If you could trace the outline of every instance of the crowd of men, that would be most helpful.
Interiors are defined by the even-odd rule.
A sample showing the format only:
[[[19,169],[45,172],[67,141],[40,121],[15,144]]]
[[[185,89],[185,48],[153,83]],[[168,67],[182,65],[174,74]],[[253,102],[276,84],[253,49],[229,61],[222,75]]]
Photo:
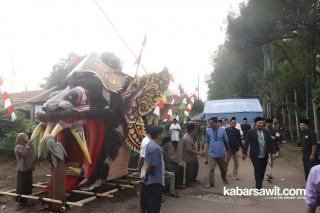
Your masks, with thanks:
[[[232,159],[234,163],[232,175],[232,179],[239,180],[238,174],[240,149],[242,150],[242,159],[246,160],[249,150],[249,156],[253,166],[255,181],[255,188],[261,191],[264,178],[267,177],[267,181],[272,181],[273,177],[272,171],[275,160],[279,155],[279,144],[282,136],[282,132],[278,122],[278,118],[266,119],[259,117],[255,118],[253,129],[245,117],[240,125],[234,116],[229,120],[224,118],[220,120],[216,117],[211,117],[208,121],[208,126],[202,126],[188,121],[186,128],[180,126],[175,118],[171,125],[164,128],[154,125],[146,127],[146,135],[141,144],[140,156],[138,164],[138,170],[143,181],[140,192],[140,199],[141,213],[156,213],[160,212],[163,191],[165,186],[168,185],[169,195],[176,198],[181,197],[175,192],[176,188],[191,187],[199,182],[197,179],[199,168],[198,156],[206,157],[205,164],[209,165],[209,175],[207,188],[215,187],[215,168],[218,164],[223,183],[228,185],[227,172],[229,163]],[[320,170],[319,149],[317,143],[317,135],[310,127],[310,120],[301,118],[300,123],[301,137],[303,146],[302,153],[302,159],[306,182],[306,212],[313,213],[320,204]],[[28,144],[30,140],[25,133],[18,133],[16,140],[15,152],[17,159],[17,192],[21,194],[30,194],[32,190],[32,171],[34,167],[34,153]],[[172,156],[171,151],[177,152],[179,142],[182,149],[182,162]],[[23,204],[27,204],[26,199],[16,199]]]
[[[268,119],[257,117],[254,121],[253,129],[245,117],[241,125],[234,116],[229,120],[225,118],[220,119],[213,117],[208,120],[208,126],[203,126],[188,121],[185,130],[175,118],[171,125],[165,125],[165,128],[153,125],[146,128],[147,135],[142,142],[138,167],[143,182],[140,192],[140,200],[141,212],[159,212],[161,205],[163,189],[168,186],[169,195],[176,198],[180,197],[175,191],[176,188],[180,188],[191,187],[195,184],[200,183],[197,179],[199,168],[198,156],[206,157],[205,164],[209,165],[209,178],[207,188],[215,187],[215,167],[218,165],[223,183],[228,185],[227,172],[229,163],[232,159],[234,163],[232,179],[239,180],[238,171],[239,167],[240,149],[242,150],[242,159],[245,160],[250,146],[250,151],[249,155],[254,169],[254,175],[257,189],[261,189],[266,170],[268,164],[267,176],[269,181],[273,180],[272,171],[275,158],[279,151],[279,144],[281,134],[278,122],[278,118]],[[182,148],[181,155],[182,162],[172,156],[170,149],[177,153],[179,142]]]

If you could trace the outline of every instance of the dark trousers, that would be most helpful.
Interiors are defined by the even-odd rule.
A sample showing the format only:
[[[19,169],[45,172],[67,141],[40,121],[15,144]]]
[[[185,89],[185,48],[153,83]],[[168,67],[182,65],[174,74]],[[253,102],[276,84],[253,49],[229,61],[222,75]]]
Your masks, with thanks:
[[[178,163],[172,166],[167,166],[167,164],[164,166],[166,166],[166,170],[172,172],[176,173],[175,174],[175,185],[183,185],[184,175],[184,167],[179,165]]]
[[[140,201],[141,213],[159,213],[160,211],[161,206],[161,202],[163,186],[160,184],[152,184],[147,186],[147,185],[142,184],[140,197]]]
[[[196,181],[196,180],[198,173],[199,169],[199,165],[198,161],[194,161],[196,162],[186,162],[186,184],[190,184]]]
[[[313,166],[317,165],[317,162],[316,161],[312,161],[303,159],[303,164],[305,176],[305,180],[307,181],[308,177],[310,171]]]
[[[17,194],[25,195],[29,195],[32,194],[32,182],[33,184],[32,177],[32,170],[28,171],[18,171],[17,174]],[[19,202],[23,203],[27,203],[27,201],[25,198],[17,197],[16,201]]]
[[[259,189],[263,188],[262,187],[262,184],[264,177],[268,160],[268,158],[251,158],[252,163],[254,168],[254,172],[256,184],[256,188]]]
[[[172,141],[172,144],[175,150],[176,153],[177,151],[178,145],[178,141]]]

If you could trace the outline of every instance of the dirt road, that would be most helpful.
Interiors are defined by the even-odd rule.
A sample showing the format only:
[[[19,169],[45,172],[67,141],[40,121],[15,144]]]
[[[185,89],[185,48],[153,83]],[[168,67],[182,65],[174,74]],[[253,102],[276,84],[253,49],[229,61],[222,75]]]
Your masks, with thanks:
[[[216,187],[208,190],[205,187],[208,177],[208,166],[203,164],[203,159],[199,159],[201,163],[198,179],[202,182],[194,187],[178,191],[182,198],[173,198],[165,196],[165,201],[162,206],[162,213],[190,213],[197,212],[210,213],[214,212],[233,213],[254,213],[258,212],[265,213],[275,212],[279,213],[283,212],[288,213],[303,212],[304,208],[304,201],[300,199],[289,200],[271,199],[264,197],[226,197],[222,195],[223,187],[218,168],[216,174]],[[282,154],[287,157],[282,157],[276,160],[275,166],[273,171],[275,179],[271,184],[264,180],[264,187],[271,188],[278,186],[281,188],[301,188],[304,183],[303,172],[297,162],[298,155],[296,148],[284,147]],[[70,212],[78,213],[83,212],[96,212],[94,213],[104,212],[108,213],[115,212],[119,213],[134,212],[139,212],[139,199],[135,190],[128,190],[119,192],[113,199],[100,199],[89,204],[84,207],[71,209]],[[0,190],[5,190],[14,188],[15,182],[15,163],[13,159],[1,155],[0,168]],[[252,188],[254,184],[253,169],[249,158],[245,161],[240,160],[240,166],[239,173],[240,181],[232,180],[230,176],[231,170],[227,173],[230,184],[226,187],[232,188],[238,186],[242,188]],[[4,197],[0,197],[0,205],[6,205],[6,209],[0,210],[0,212],[35,212],[36,206],[28,208],[23,208],[19,207],[14,203],[12,198]],[[48,169],[46,164],[39,165],[35,175],[38,182],[47,173]],[[231,162],[230,168],[234,165]]]

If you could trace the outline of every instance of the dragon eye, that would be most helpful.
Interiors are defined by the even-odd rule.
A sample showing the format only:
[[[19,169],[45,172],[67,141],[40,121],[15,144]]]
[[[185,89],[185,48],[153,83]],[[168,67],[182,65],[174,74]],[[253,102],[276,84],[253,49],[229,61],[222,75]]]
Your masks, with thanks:
[[[75,106],[79,105],[81,100],[81,94],[79,94],[77,90],[72,90],[66,95],[65,100],[69,102]]]

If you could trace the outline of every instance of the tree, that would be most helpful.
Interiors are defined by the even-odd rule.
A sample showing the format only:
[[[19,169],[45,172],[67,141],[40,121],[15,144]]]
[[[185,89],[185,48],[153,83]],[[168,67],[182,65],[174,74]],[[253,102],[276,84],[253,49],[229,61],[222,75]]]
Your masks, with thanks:
[[[45,84],[41,85],[42,88],[44,88],[48,89],[61,84],[63,81],[72,70],[81,60],[84,56],[81,56],[74,53],[71,53],[65,58],[60,59],[60,60],[57,64],[53,65],[53,67],[52,71],[49,76],[45,78]],[[100,55],[101,60],[105,63],[115,71],[117,72],[121,72],[122,70],[122,63],[120,59],[113,53],[109,52],[105,52]]]
[[[209,91],[208,95],[209,99],[224,98],[235,98],[258,97],[262,103],[267,116],[282,114],[283,121],[292,120],[294,111],[297,125],[297,117],[314,117],[315,122],[319,118],[310,114],[317,114],[317,105],[315,101],[320,103],[320,99],[318,95],[320,90],[318,80],[320,76],[319,68],[320,62],[320,0],[294,0],[290,1],[266,0],[250,0],[245,4],[240,5],[240,15],[228,14],[227,38],[225,42],[213,56],[213,71],[208,82]]]
[[[115,71],[117,72],[121,72],[122,70],[122,63],[120,59],[120,58],[117,57],[114,53],[110,52],[104,52],[106,53],[102,53],[100,57],[102,61],[110,67]]]

